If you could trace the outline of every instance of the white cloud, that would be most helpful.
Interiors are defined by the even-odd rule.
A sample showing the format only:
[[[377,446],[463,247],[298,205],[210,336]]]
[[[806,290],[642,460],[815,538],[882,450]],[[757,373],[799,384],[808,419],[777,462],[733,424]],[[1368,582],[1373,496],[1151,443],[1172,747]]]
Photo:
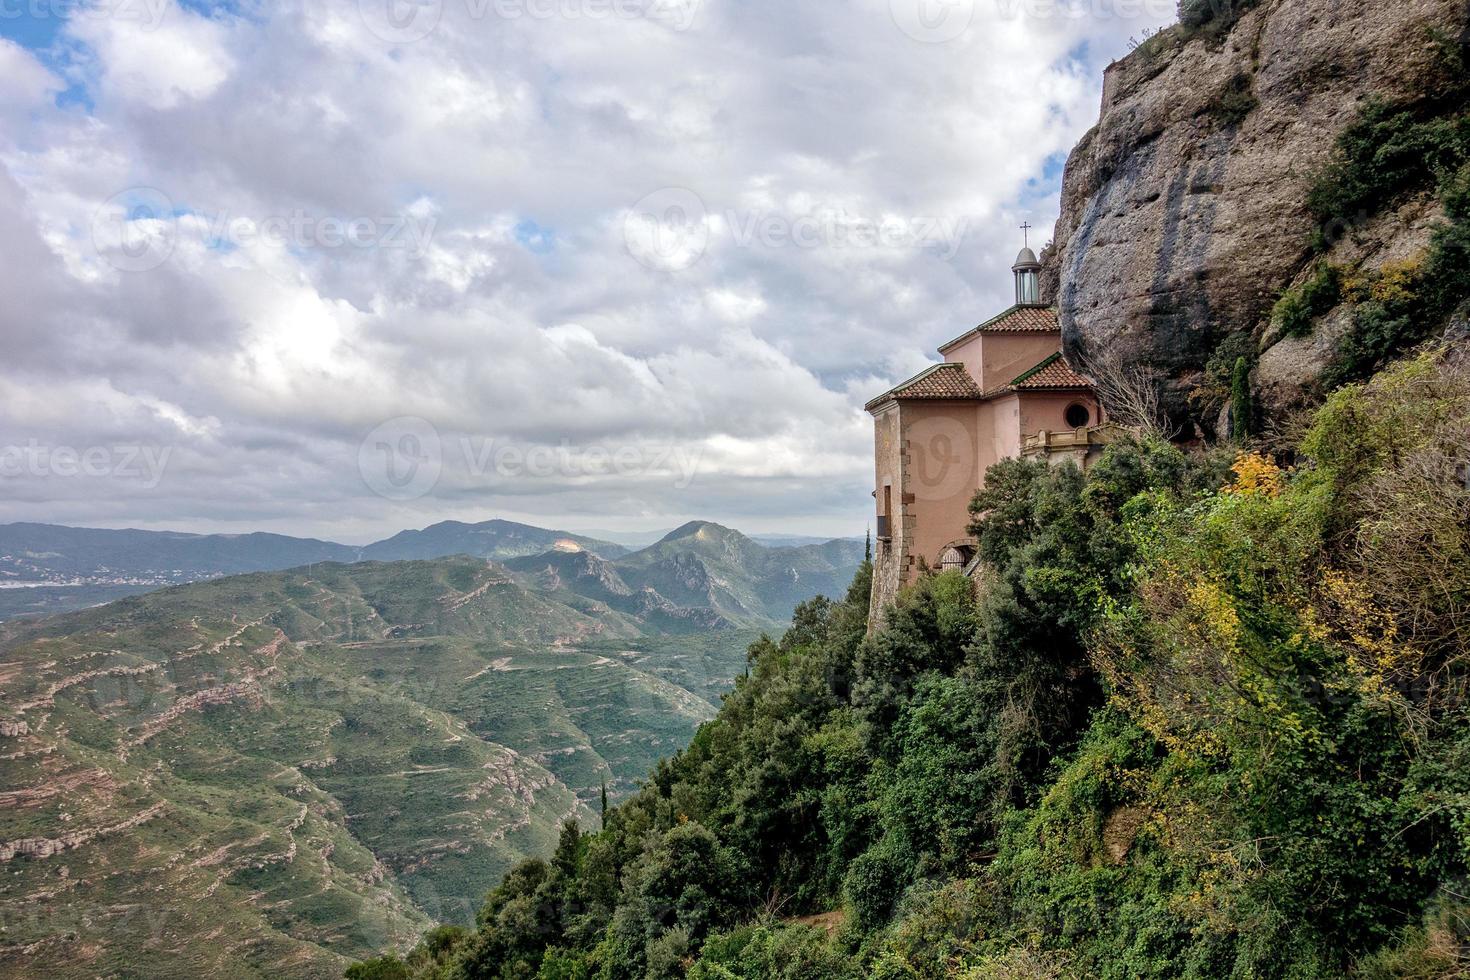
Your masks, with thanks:
[[[157,8],[142,17],[81,14],[69,20],[72,35],[94,49],[104,93],[150,109],[167,110],[186,100],[198,100],[214,93],[231,74],[235,64],[227,49],[227,30],[221,23],[199,15],[170,0],[157,0]],[[123,4],[111,8],[122,12],[131,9]]]
[[[41,64],[30,52],[8,39],[0,38],[0,87],[7,95],[0,105],[0,119],[5,119],[9,126],[17,126],[23,116],[51,99],[65,87],[61,80]]]

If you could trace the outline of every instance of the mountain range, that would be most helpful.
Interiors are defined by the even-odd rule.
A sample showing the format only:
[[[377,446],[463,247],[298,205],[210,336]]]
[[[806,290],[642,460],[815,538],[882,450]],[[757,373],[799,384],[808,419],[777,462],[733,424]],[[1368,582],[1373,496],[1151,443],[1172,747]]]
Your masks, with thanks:
[[[552,552],[585,552],[606,560],[622,558],[631,552],[622,545],[578,534],[498,520],[472,524],[448,521],[420,530],[408,530],[363,547],[272,534],[206,535],[172,532],[78,528],[32,523],[0,524],[0,621],[17,616],[70,611],[164,587],[237,574],[284,569],[325,562],[424,560],[461,554],[491,560],[517,559]],[[794,547],[773,548],[795,572],[808,571],[812,554],[845,555],[859,546],[850,540],[842,547],[823,545],[827,552],[810,552]],[[687,525],[665,537],[660,545],[698,525]],[[761,602],[756,612],[770,612]]]

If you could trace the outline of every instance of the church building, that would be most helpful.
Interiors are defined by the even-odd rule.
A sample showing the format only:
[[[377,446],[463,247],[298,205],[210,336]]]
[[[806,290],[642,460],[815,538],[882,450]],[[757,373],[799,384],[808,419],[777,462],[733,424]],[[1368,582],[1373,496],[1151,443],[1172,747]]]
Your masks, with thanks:
[[[1057,311],[1040,298],[1040,264],[1030,247],[1022,249],[1013,268],[1016,304],[939,348],[942,361],[869,402],[865,408],[874,417],[877,525],[871,623],[875,624],[903,586],[913,581],[923,568],[974,570],[975,541],[968,535],[969,505],[990,466],[1004,459],[1025,456],[1058,461],[1070,459],[1085,468],[1100,452],[1112,432],[1091,382],[1069,364],[1063,354]]]

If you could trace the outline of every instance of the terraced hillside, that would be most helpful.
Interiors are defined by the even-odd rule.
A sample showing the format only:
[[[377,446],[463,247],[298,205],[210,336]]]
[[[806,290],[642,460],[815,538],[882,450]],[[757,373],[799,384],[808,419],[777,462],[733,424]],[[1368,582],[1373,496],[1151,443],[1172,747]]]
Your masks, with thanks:
[[[719,694],[741,668],[750,634],[708,609],[692,611],[654,592],[597,598],[541,575],[469,558],[336,566],[219,579],[123,600],[99,609],[0,628],[0,976],[331,977],[353,959],[413,939],[432,921],[469,921],[484,892],[521,856],[546,852],[568,817],[595,825],[602,783],[618,796],[714,714]]]

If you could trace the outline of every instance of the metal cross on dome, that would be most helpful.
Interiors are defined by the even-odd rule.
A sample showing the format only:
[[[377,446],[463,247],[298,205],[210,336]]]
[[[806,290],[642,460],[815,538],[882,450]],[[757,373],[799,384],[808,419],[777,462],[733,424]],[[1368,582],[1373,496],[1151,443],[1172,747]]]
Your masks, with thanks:
[[[1028,222],[1024,222],[1022,226],[1020,226],[1024,236],[1024,245],[1029,248],[1029,232],[1033,227]]]

